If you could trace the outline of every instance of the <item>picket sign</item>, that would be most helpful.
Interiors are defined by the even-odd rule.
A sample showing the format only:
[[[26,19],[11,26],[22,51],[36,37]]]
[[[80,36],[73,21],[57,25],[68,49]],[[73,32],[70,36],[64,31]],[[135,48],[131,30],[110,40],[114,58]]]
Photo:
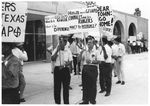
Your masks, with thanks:
[[[27,10],[27,3],[25,2],[2,2],[2,30],[1,34],[2,38],[2,42],[24,42],[25,38],[25,30],[26,26]]]
[[[67,34],[83,32],[88,32],[92,31],[95,32],[93,31],[99,32],[98,19],[97,8],[93,7],[95,8],[91,7],[93,8],[84,8],[78,9],[68,10],[68,15],[64,14],[65,15],[46,16],[45,18],[46,34],[47,35],[63,34]]]
[[[68,10],[68,15],[60,15],[62,16],[57,15],[57,17],[55,16],[47,16],[45,19],[46,29],[46,35],[52,35],[69,34],[74,33],[74,35],[80,37],[80,38],[84,38],[83,33],[88,33],[88,35],[92,32],[97,32],[97,34],[90,34],[93,36],[100,37],[101,42],[102,41],[101,39],[103,36],[104,35],[111,39],[113,35],[113,24],[114,20],[113,11],[111,6],[100,6],[96,7],[96,6],[94,7],[86,8],[74,9]],[[52,17],[54,18],[52,19],[51,17]]]
[[[91,31],[95,32],[99,32],[98,19],[97,9],[96,7],[92,7],[90,8],[86,8],[76,9],[68,10],[68,16],[70,28],[70,32],[72,33],[85,32],[91,32]]]

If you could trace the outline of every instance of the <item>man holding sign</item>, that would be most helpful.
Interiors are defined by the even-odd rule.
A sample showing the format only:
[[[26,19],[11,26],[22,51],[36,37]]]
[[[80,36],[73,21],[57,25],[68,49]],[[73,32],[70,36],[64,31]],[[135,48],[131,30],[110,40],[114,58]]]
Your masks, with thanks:
[[[16,57],[12,52],[12,44],[16,42],[24,42],[25,35],[25,31],[27,14],[27,3],[25,2],[2,2],[2,29],[1,33],[2,37],[2,43],[3,47],[2,48],[2,52],[4,56],[4,60],[2,64],[2,103],[5,104],[18,104],[20,103],[19,90],[19,82],[21,68],[21,64],[19,58]]]
[[[95,50],[93,49],[94,45],[94,39],[92,38],[88,38],[87,44],[88,46],[88,50],[84,51],[82,55],[82,59],[83,67],[82,76],[83,92],[83,102],[79,104],[89,104],[89,102],[92,104],[96,104],[96,98],[97,90],[97,86],[96,88],[97,84],[96,83],[98,74],[97,65],[98,64],[100,63],[100,54],[98,50]]]

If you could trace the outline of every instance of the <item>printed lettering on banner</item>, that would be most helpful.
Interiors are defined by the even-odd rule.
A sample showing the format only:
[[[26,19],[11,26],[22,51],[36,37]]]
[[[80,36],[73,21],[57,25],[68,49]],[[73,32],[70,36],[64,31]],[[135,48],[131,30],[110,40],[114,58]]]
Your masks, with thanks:
[[[50,35],[61,34],[66,34],[70,33],[69,30],[68,15],[56,15],[54,16],[46,16],[45,19],[46,33],[46,35]]]
[[[2,42],[24,42],[25,38],[25,30],[26,26],[27,10],[27,3],[23,2],[2,2],[2,30],[1,34],[2,38]]]
[[[111,6],[100,6],[96,8],[98,8],[98,17],[100,29],[104,34],[104,32],[107,33],[109,35],[111,35],[109,34],[113,32],[113,11]]]
[[[56,15],[53,16],[46,16],[45,19],[45,25],[46,31],[46,35],[53,35],[57,34],[57,32],[53,30],[56,28],[57,28],[57,22]]]
[[[93,7],[89,8],[85,8],[70,10],[68,10],[68,19],[70,27],[70,32],[73,33],[84,32],[95,31],[99,31],[98,20],[97,8],[96,7]]]

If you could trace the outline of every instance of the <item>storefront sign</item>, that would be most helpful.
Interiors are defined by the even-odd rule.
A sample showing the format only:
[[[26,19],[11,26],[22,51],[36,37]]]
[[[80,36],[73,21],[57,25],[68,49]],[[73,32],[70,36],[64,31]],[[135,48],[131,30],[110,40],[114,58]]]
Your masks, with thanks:
[[[23,2],[2,2],[2,30],[1,34],[2,38],[2,42],[24,42],[25,38],[25,30],[26,26],[27,10],[27,3]]]

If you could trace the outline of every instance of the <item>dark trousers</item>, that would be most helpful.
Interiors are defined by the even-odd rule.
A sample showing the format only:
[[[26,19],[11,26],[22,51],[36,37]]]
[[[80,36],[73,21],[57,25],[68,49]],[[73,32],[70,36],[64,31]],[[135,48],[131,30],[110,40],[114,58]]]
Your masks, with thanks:
[[[21,73],[20,71],[19,80],[19,85],[20,95],[20,99],[24,98],[23,97],[23,94],[26,84],[25,78],[22,71]]]
[[[2,89],[2,104],[20,104],[20,98],[19,89],[17,88],[11,88],[9,89]]]
[[[111,92],[112,80],[112,67],[111,63],[105,63],[104,68],[104,80],[106,84],[106,92],[110,93]]]
[[[99,63],[99,72],[100,70],[99,77],[99,81],[101,90],[106,90],[106,86],[104,85],[106,84],[105,81],[104,76],[105,72],[104,74],[105,70],[105,63],[103,62],[102,61],[100,65]]]
[[[90,101],[90,103],[95,103],[96,102],[95,98],[96,99],[97,90],[97,86],[96,83],[98,74],[97,67],[97,66],[88,65],[84,65],[83,68],[82,77],[83,91],[83,101],[87,103]]]
[[[80,67],[80,62],[77,61],[77,57],[73,57],[73,59],[74,71],[75,75],[77,73],[76,68],[77,64],[78,66],[78,72],[81,72]]]
[[[63,96],[64,104],[69,104],[69,90],[70,76],[70,72],[68,67],[64,68],[60,70],[59,71],[59,67],[55,67],[54,70],[54,96],[55,102],[56,104],[60,104],[61,102],[61,95],[60,97],[61,91],[61,82],[63,86]]]

